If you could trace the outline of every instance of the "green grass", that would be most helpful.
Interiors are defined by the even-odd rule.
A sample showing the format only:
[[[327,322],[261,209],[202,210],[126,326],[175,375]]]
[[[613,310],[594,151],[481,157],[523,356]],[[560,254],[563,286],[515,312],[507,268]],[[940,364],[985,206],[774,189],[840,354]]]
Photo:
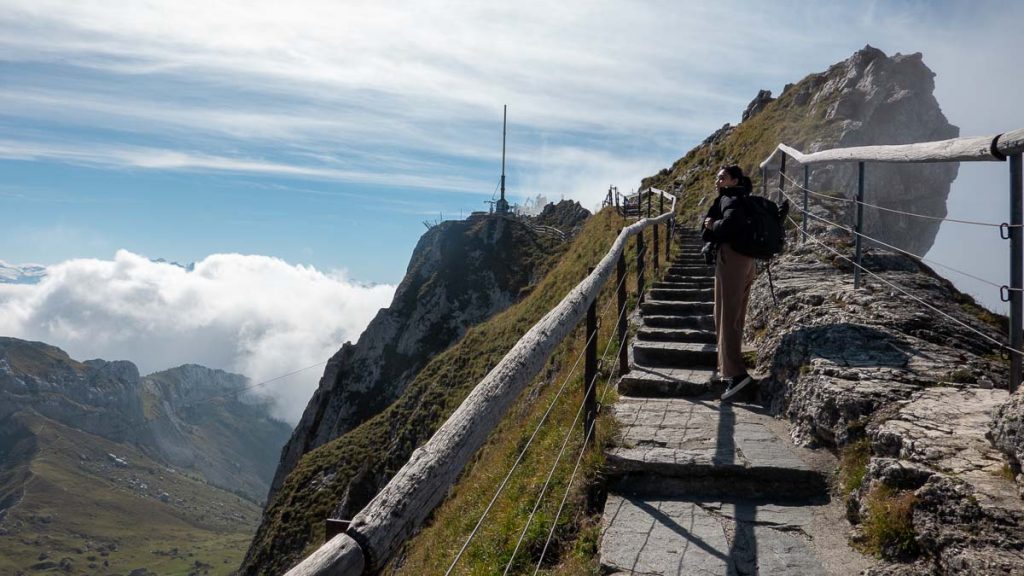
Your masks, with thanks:
[[[210,567],[202,574],[230,574],[236,568],[259,520],[259,508],[235,495],[171,471],[134,450],[35,416],[24,419],[38,437],[37,450],[28,456],[26,464],[30,473],[24,483],[24,499],[10,511],[3,524],[9,533],[0,540],[0,573],[15,574],[43,561],[58,562],[67,557],[75,573],[104,574],[125,574],[142,567],[163,575],[189,574],[197,561]],[[113,467],[106,453],[113,453],[128,459],[128,468]],[[163,503],[157,497],[162,490],[182,502]],[[131,488],[128,479],[147,484],[145,489]]]
[[[910,491],[898,491],[884,485],[879,485],[871,489],[867,497],[867,517],[863,525],[866,550],[874,555],[895,558],[910,556],[917,552],[916,534],[913,525],[913,509],[916,502],[916,496]]]
[[[849,444],[842,449],[839,466],[839,481],[843,496],[847,497],[861,487],[871,455],[870,441],[864,438]]]
[[[547,275],[537,283],[524,300],[470,330],[457,343],[432,359],[415,377],[401,397],[382,412],[341,437],[304,455],[266,511],[264,523],[255,538],[249,562],[242,568],[245,574],[278,574],[318,547],[324,541],[324,522],[345,493],[372,493],[403,465],[414,448],[424,443],[519,338],[586,276],[588,266],[594,266],[604,256],[625,221],[611,210],[605,210],[589,219],[579,234],[571,241]],[[541,386],[539,379],[518,401],[502,429],[523,427],[554,385]],[[558,352],[552,377],[565,368],[575,337]],[[599,301],[614,301],[614,285],[607,285]],[[614,325],[613,319],[604,318],[601,330],[603,340]],[[635,293],[635,279],[631,272],[626,287]],[[568,539],[573,524],[559,535]],[[626,257],[630,271],[636,258]],[[366,502],[358,502],[353,509],[360,510]],[[627,256],[635,255],[632,241]],[[550,439],[540,451],[550,449]],[[581,386],[569,384],[574,393]],[[559,543],[561,550],[572,546]],[[578,522],[572,515],[567,522]]]

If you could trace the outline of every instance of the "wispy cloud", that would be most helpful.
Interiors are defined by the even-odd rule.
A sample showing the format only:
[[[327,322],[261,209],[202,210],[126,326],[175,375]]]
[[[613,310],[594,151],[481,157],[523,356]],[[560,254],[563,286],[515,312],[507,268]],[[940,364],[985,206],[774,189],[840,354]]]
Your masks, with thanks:
[[[44,341],[61,347],[77,358],[130,359],[145,373],[190,362],[240,372],[259,382],[326,360],[347,340],[354,341],[377,311],[390,303],[395,287],[387,285],[365,286],[349,281],[343,273],[329,273],[263,256],[216,254],[196,263],[192,272],[171,264],[153,262],[128,251],[118,251],[113,260],[80,259],[49,266],[46,277],[37,285],[0,285],[0,334]],[[267,385],[257,390],[274,400],[278,416],[290,422],[297,421],[323,370],[311,370]]]

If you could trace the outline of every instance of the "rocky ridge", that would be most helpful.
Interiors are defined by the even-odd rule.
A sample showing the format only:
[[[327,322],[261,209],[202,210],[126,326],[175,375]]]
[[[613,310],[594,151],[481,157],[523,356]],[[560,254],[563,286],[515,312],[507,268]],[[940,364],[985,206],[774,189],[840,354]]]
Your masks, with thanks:
[[[721,164],[736,163],[757,179],[758,166],[781,141],[806,153],[831,148],[930,141],[957,137],[960,129],[948,123],[934,96],[934,73],[924,64],[921,53],[887,56],[875,47],[867,46],[844,61],[787,86],[776,99],[764,89],[749,104],[739,125],[726,124],[670,167],[642,182],[641,187],[651,185],[677,192],[699,190],[705,194],[685,194],[682,205],[684,215],[696,222],[713,195],[713,175]],[[946,216],[946,199],[958,169],[956,164],[900,165],[873,164],[866,170],[865,183],[867,202],[937,217]],[[918,254],[926,253],[934,242],[940,222],[875,210],[865,210],[865,234]],[[857,165],[813,166],[810,172],[810,189],[823,193],[851,199],[857,192]],[[821,215],[847,222],[849,203],[837,202],[822,211]],[[791,178],[802,184],[802,168],[790,160],[786,167]]]
[[[492,316],[520,298],[523,291],[542,277],[544,263],[557,248],[559,240],[539,235],[519,220],[479,215],[463,221],[446,221],[426,231],[414,249],[407,271],[390,306],[381,310],[354,344],[346,342],[328,362],[319,385],[281,455],[268,500],[272,498],[303,455],[345,434],[395,401],[427,361],[463,336],[468,328]],[[547,205],[537,221],[570,232],[590,214],[574,202]]]
[[[747,336],[758,346],[758,371],[769,375],[761,384],[761,400],[776,414],[789,419],[796,443],[845,451],[866,444],[870,458],[860,473],[864,478],[853,487],[846,502],[855,540],[869,540],[879,517],[875,510],[881,500],[888,506],[901,497],[909,502],[911,518],[903,545],[882,542],[881,554],[894,563],[871,570],[871,574],[969,574],[1014,573],[1024,565],[1024,509],[1003,454],[985,437],[993,420],[1008,404],[1006,363],[999,358],[997,347],[983,336],[999,341],[1004,337],[997,320],[930,270],[909,258],[869,249],[864,263],[872,272],[970,327],[948,320],[880,280],[868,277],[862,290],[853,290],[849,265],[814,242],[794,243],[792,248],[774,267],[778,306],[773,303],[766,283],[758,281],[752,294]],[[828,244],[841,253],[850,253],[850,245],[832,238]],[[825,230],[811,229],[822,238]]]
[[[241,393],[249,381],[241,376],[196,365],[187,365],[142,377],[132,362],[99,360],[75,361],[60,349],[43,343],[0,337],[0,422],[15,421],[18,413],[33,412],[53,421],[115,442],[132,444],[159,462],[196,471],[210,483],[240,493],[256,503],[265,495],[274,466],[273,453],[265,448],[282,444],[289,430],[287,425],[270,417],[269,405]]]

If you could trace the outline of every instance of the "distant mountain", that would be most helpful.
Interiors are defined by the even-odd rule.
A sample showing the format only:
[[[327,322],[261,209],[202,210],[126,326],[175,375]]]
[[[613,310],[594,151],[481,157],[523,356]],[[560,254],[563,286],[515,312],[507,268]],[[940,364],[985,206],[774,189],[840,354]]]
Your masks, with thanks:
[[[46,267],[41,265],[29,264],[16,265],[0,260],[0,284],[37,284],[46,274]]]
[[[196,365],[185,365],[141,378],[132,362],[96,360],[78,362],[58,348],[43,343],[0,337],[0,533],[19,537],[0,539],[0,573],[12,573],[36,566],[95,571],[100,564],[116,573],[157,566],[184,573],[196,561],[220,563],[212,573],[226,573],[236,566],[258,520],[259,502],[268,489],[281,447],[289,437],[290,426],[271,418],[267,404],[246,394],[249,383],[245,377]],[[160,553],[160,559],[137,556]]]
[[[207,481],[238,492],[257,502],[264,497],[277,462],[278,451],[290,434],[290,426],[272,418],[265,402],[245,393],[248,381],[245,377],[196,365],[185,365],[141,378],[135,364],[125,361],[90,360],[78,363],[58,348],[43,343],[0,337],[0,422],[21,411],[30,410],[67,426],[117,442],[131,443],[154,458],[174,466],[191,469]]]

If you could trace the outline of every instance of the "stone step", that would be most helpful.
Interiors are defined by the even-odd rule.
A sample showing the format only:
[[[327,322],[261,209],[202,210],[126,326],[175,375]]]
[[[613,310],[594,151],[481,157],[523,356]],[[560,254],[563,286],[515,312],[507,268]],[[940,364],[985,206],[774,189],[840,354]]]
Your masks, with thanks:
[[[701,302],[713,301],[714,297],[714,292],[712,287],[705,288],[653,288],[647,292],[649,300],[666,301]]]
[[[614,406],[614,415],[619,425],[621,437],[620,446],[610,449],[607,454],[608,472],[633,494],[659,494],[662,490],[677,494],[696,494],[716,496],[732,493],[748,496],[771,495],[782,498],[827,493],[825,478],[806,464],[797,454],[789,439],[780,437],[771,427],[772,417],[758,406],[680,398],[634,398],[623,395]]]
[[[608,496],[602,521],[602,539],[600,547],[601,574],[623,575],[669,575],[736,576],[744,573],[777,576],[823,576],[827,574],[817,548],[828,548],[810,537],[827,506],[816,501],[780,501],[776,499],[731,498],[688,500],[675,497],[646,498],[612,493]],[[831,548],[821,552],[835,564]],[[860,570],[842,570],[843,574],[855,574]]]
[[[665,272],[669,275],[688,277],[714,277],[714,270],[708,267],[702,265],[700,266],[688,266],[684,267],[676,266],[671,267]]]
[[[655,300],[646,300],[640,304],[640,308],[643,314],[666,315],[679,315],[708,314],[713,313],[713,302],[687,302]]]
[[[703,369],[647,368],[634,365],[629,372],[620,377],[618,388],[619,393],[626,396],[641,397],[669,397],[702,396],[710,394],[722,394],[722,385],[711,386],[710,381],[714,370]]]
[[[701,329],[671,328],[645,326],[641,326],[637,332],[637,339],[648,341],[677,342],[706,343],[713,343],[717,342],[717,336],[713,330]]]
[[[651,286],[653,288],[683,289],[691,289],[714,288],[714,278],[689,278],[684,280],[666,280],[654,282]]]
[[[709,314],[684,316],[674,315],[656,315],[652,314],[642,316],[643,325],[649,327],[670,328],[698,329],[703,330],[714,330],[714,317]]]
[[[668,282],[697,282],[702,283],[705,285],[713,285],[714,281],[714,274],[688,275],[678,274],[669,272],[663,277],[663,281]]]
[[[634,340],[631,344],[631,354],[636,365],[646,367],[698,368],[702,367],[711,368],[717,366],[717,345],[708,343],[666,342]]]

